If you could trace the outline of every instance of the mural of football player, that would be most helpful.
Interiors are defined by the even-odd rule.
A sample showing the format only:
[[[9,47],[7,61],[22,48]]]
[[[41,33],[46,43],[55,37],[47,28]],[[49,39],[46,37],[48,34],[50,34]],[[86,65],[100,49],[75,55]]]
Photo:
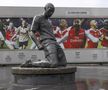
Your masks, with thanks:
[[[56,37],[58,43],[59,42],[61,47],[64,49],[64,48],[66,49],[66,48],[70,48],[70,42],[67,39],[66,40],[64,40],[65,39],[64,37],[66,36],[68,36],[68,33],[70,29],[70,27],[69,28],[67,22],[65,19],[62,19],[60,21],[59,27],[56,27],[56,30],[54,31],[55,37]],[[68,27],[68,28],[67,27]],[[64,38],[64,39],[63,39]]]
[[[19,26],[16,33],[12,38],[13,40],[18,34],[19,36],[19,49],[26,49],[26,48],[28,45],[29,36],[28,33],[30,29],[30,27],[29,27],[27,22],[25,21],[27,20],[22,20],[21,26]]]
[[[17,41],[16,43],[17,38],[16,36],[13,40],[12,38],[16,33],[16,27],[13,26],[15,25],[11,22],[10,21],[9,26],[8,25],[5,31],[6,33],[6,37],[4,38],[6,38],[5,42],[8,48],[10,49],[14,49],[18,48]]]
[[[86,48],[97,48],[98,46],[99,41],[102,39],[102,34],[99,29],[96,28],[98,28],[97,25],[98,24],[96,20],[91,20],[90,23],[90,29],[85,31],[87,38],[87,44]]]
[[[83,22],[79,19],[74,19],[73,24],[73,26],[69,32],[69,34],[68,38],[71,44],[71,48],[84,48],[85,47],[86,39],[85,30],[81,28],[81,23]]]

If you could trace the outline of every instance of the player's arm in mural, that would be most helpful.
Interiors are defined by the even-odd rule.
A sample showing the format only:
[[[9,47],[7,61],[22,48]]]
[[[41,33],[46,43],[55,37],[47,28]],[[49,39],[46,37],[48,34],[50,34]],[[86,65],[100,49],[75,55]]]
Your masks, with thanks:
[[[55,37],[59,37],[57,33],[60,31],[60,28],[57,26],[54,27],[53,25],[53,32],[55,36]]]
[[[101,39],[92,35],[90,32],[92,30],[86,30],[85,33],[88,38],[94,43],[96,43],[100,41]]]
[[[59,44],[64,42],[64,41],[68,39],[68,33],[71,28],[70,26],[69,28],[65,29],[67,30],[65,34],[61,37],[62,38],[58,40],[58,42]]]
[[[16,32],[12,37],[11,39],[14,40],[12,39],[16,38],[16,36],[17,36],[19,32],[19,28],[16,28]]]

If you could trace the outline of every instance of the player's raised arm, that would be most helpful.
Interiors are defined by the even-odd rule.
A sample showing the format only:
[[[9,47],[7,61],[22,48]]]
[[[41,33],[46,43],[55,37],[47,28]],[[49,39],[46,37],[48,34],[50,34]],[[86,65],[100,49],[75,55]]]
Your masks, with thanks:
[[[93,42],[95,43],[99,41],[99,38],[95,37],[91,34],[90,35],[89,30],[85,30],[85,33],[88,38]]]

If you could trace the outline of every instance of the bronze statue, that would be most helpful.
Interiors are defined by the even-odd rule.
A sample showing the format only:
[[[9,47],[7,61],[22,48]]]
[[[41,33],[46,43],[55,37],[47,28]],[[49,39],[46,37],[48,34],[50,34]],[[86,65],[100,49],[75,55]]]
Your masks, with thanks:
[[[62,49],[58,43],[57,42],[53,33],[53,30],[51,22],[49,18],[52,16],[55,10],[55,8],[53,4],[49,3],[45,5],[44,9],[45,11],[43,15],[37,16],[34,17],[31,28],[32,32],[30,32],[30,35],[33,41],[34,41],[37,46],[39,50],[43,50],[44,51],[46,60],[33,61],[29,60],[20,66],[23,67],[30,67],[28,66],[32,67],[30,66],[35,67],[44,67],[42,68],[46,67],[51,68],[63,66],[66,66],[67,63],[65,55]],[[39,42],[36,38],[35,34],[37,31],[40,35],[40,39]]]

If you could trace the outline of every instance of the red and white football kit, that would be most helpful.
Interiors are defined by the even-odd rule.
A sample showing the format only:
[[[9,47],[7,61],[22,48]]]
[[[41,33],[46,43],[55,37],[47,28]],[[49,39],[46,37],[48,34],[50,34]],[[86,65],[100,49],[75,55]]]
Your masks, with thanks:
[[[85,46],[85,42],[86,38],[84,29],[80,29],[78,32],[78,34],[76,34],[76,30],[74,28],[70,28],[72,29],[69,31],[68,41],[69,40],[71,44],[71,48],[84,48]]]
[[[14,49],[14,47],[17,48],[18,46],[15,39],[11,40],[14,34],[16,33],[15,28],[11,29],[7,29],[6,32],[6,38],[5,42],[7,46],[11,49]]]
[[[108,47],[108,39],[104,38],[107,37],[108,37],[108,30],[103,28],[100,30],[103,36],[103,40],[101,41],[101,45],[104,47]]]
[[[70,28],[68,28],[64,30],[60,30],[60,28],[55,34],[55,38],[56,36],[57,42],[59,40],[70,31],[68,29]],[[64,48],[71,48],[70,42],[67,38],[63,43]],[[67,37],[68,37],[68,36],[67,35]]]
[[[15,33],[15,29],[10,29],[12,30],[8,29],[6,31],[6,40],[11,40],[12,37]]]
[[[98,46],[99,39],[101,36],[102,35],[100,31],[99,30],[95,30],[91,28],[90,30],[89,28],[89,35],[93,36],[92,37],[88,37],[87,40],[87,47],[85,48],[97,48]]]

